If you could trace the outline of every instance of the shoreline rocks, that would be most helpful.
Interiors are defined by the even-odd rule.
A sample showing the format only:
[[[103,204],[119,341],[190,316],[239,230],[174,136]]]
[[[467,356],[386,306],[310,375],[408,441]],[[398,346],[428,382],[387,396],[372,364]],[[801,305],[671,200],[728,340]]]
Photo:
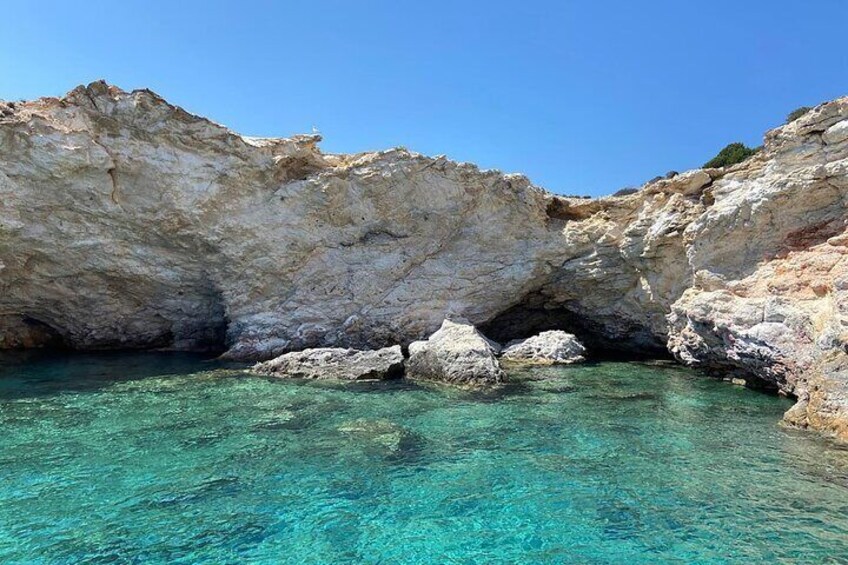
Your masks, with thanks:
[[[499,363],[496,356],[500,349],[499,345],[484,337],[474,326],[463,322],[445,320],[439,329],[425,341],[416,341],[409,345],[409,358],[406,363],[406,374],[409,379],[431,380],[463,385],[491,385],[506,382],[506,375]]]
[[[591,348],[626,352],[669,351],[683,364],[763,381],[800,402],[786,420],[848,440],[848,376],[828,360],[848,353],[848,97],[833,100],[766,134],[762,151],[732,167],[693,170],[645,184],[635,195],[581,200],[547,193],[524,177],[397,149],[352,155],[323,154],[318,137],[248,138],[171,104],[149,90],[125,91],[100,81],[62,96],[0,106],[0,347],[64,347],[70,350],[151,349],[225,351],[230,358],[261,361],[284,351],[333,347],[371,349],[407,343],[436,331],[446,315],[460,315],[500,340],[568,326]],[[497,382],[497,370],[489,359],[486,373]]]
[[[400,346],[395,346],[373,351],[361,351],[352,349],[332,348],[319,348],[287,353],[269,361],[259,363],[253,366],[251,370],[259,374],[284,378],[354,380],[382,380],[400,378],[403,374],[404,360]]]
[[[544,365],[553,364],[572,364],[584,361],[586,349],[577,339],[575,335],[559,330],[544,331],[529,338],[511,341],[504,346],[501,355],[502,360],[515,363]]]

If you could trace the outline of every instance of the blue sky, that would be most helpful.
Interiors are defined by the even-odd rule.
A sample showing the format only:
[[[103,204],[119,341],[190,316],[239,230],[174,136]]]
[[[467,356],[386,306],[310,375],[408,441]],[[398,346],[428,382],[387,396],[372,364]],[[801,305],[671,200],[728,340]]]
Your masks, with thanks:
[[[771,1],[531,1],[321,1],[259,2],[90,0],[85,2],[5,2],[0,19],[0,98],[14,100],[61,94],[79,84],[102,78],[125,89],[149,87],[175,103],[248,135],[281,136],[319,129],[324,136],[323,149],[332,152],[353,152],[399,146],[527,175],[536,183],[559,193],[602,195],[664,173],[699,166],[730,141],[759,145],[765,130],[780,124],[791,109],[848,94],[848,50],[844,42],[848,8],[846,0]]]

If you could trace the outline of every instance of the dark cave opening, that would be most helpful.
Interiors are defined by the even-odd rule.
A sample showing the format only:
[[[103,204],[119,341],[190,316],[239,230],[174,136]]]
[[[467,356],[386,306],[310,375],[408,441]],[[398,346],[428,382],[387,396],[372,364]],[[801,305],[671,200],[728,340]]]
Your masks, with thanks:
[[[590,363],[602,361],[666,361],[679,363],[667,349],[662,339],[647,328],[633,321],[615,320],[614,327],[597,322],[588,316],[578,314],[566,304],[553,306],[545,303],[539,294],[530,294],[521,302],[479,326],[480,331],[487,337],[503,345],[512,340],[528,338],[541,332],[551,330],[561,330],[574,334],[587,349],[587,358]],[[784,394],[778,384],[765,379],[749,368],[735,364],[730,360],[713,360],[705,365],[689,367],[706,377],[739,384],[753,390],[770,395]]]
[[[625,322],[619,319],[617,326],[614,330],[598,322],[594,322],[586,316],[578,314],[566,305],[552,307],[541,303],[538,296],[531,296],[480,326],[480,331],[492,340],[505,344],[512,340],[527,338],[544,331],[560,330],[572,333],[583,343],[587,350],[589,358],[596,360],[647,360],[651,359],[672,360],[673,358],[663,343],[649,329],[634,322]]]

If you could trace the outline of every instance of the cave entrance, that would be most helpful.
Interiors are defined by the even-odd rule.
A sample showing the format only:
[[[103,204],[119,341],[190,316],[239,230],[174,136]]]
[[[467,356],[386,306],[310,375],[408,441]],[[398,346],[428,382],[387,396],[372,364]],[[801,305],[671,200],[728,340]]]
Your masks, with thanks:
[[[614,328],[578,313],[566,303],[558,305],[550,305],[542,295],[531,294],[514,306],[496,316],[479,327],[480,331],[489,338],[503,344],[515,339],[524,339],[544,331],[560,330],[572,333],[584,344],[591,360],[620,360],[673,359],[662,340],[647,328],[632,321],[617,320]]]

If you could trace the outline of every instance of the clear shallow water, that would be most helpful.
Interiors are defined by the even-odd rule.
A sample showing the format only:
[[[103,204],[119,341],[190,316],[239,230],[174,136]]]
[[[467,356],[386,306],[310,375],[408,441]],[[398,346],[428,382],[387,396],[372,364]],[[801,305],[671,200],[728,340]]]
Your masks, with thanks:
[[[789,402],[661,365],[614,363],[514,373],[517,383],[498,393],[475,393],[394,383],[336,385],[265,380],[192,357],[172,355],[120,355],[41,360],[0,358],[0,563],[670,563],[848,563],[848,452],[805,433],[782,429],[776,424]]]

